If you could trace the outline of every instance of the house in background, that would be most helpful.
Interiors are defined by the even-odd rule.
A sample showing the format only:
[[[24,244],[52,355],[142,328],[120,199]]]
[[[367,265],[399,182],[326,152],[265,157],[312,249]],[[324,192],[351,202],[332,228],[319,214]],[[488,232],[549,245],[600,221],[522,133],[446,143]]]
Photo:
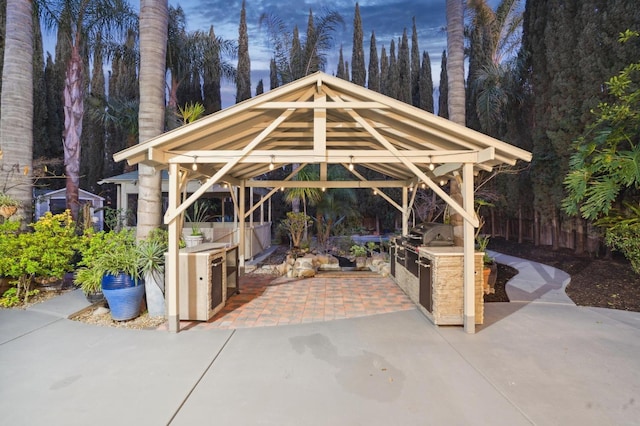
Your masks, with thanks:
[[[221,182],[212,186],[201,196],[201,200],[215,200],[216,210],[213,215],[209,215],[206,222],[199,222],[197,226],[204,236],[205,242],[224,243],[238,243],[240,236],[238,229],[238,195],[238,187]],[[260,206],[245,218],[245,259],[251,259],[271,246],[271,239],[272,211],[271,198],[264,198],[269,191],[264,188],[252,188],[247,194],[249,206],[254,206],[258,201]],[[115,208],[121,211],[125,215],[127,227],[136,227],[136,216],[138,197],[138,170],[100,180],[97,184],[115,184],[117,192]],[[162,170],[161,175],[163,214],[167,211],[168,204],[168,186],[169,176],[167,170]],[[186,195],[190,195],[202,186],[202,182],[196,178],[187,182],[186,189]],[[188,235],[191,231],[191,223],[184,223],[183,235]]]
[[[46,190],[34,190],[35,205],[34,212],[34,219],[37,220],[49,211],[55,214],[63,213],[66,208],[66,188],[48,191]],[[90,203],[91,216],[96,230],[103,230],[104,226],[104,214],[103,210],[104,204],[104,198],[85,190],[79,189],[79,198],[80,206]]]

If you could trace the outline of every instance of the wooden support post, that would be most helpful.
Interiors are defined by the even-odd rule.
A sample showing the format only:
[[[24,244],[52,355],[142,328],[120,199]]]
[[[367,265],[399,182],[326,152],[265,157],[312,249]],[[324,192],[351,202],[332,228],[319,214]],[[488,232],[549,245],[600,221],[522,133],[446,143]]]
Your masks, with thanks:
[[[409,218],[408,199],[408,189],[406,186],[402,188],[402,235],[408,235],[408,222]]]
[[[463,271],[464,319],[463,323],[465,332],[472,334],[475,333],[475,256],[474,225],[468,220],[464,218],[463,225],[463,250],[464,262]],[[474,185],[473,178],[473,163],[464,163],[463,168],[463,186],[462,190],[463,202],[463,207],[469,215],[474,215],[474,196],[473,189]]]
[[[177,333],[180,329],[179,306],[179,245],[181,225],[179,218],[174,216],[168,224],[168,249],[165,291],[167,315],[168,327],[168,331]],[[169,169],[169,193],[168,207],[169,211],[175,210],[179,204],[180,195],[179,182],[179,168],[178,164],[170,164]]]
[[[239,266],[241,271],[245,270],[244,269],[245,263],[245,236],[246,232],[245,225],[245,182],[243,181],[239,188],[238,205],[239,203],[239,212],[237,216],[237,221],[239,229],[239,239],[238,243],[239,257]]]

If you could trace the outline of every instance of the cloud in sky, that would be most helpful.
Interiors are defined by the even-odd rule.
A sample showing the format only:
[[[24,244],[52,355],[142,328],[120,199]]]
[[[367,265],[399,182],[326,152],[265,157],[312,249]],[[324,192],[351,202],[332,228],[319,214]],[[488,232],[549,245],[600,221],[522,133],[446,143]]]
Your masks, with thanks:
[[[437,87],[440,74],[441,55],[446,46],[446,35],[444,29],[446,22],[445,2],[441,0],[360,0],[359,3],[364,35],[365,66],[368,66],[369,44],[372,30],[375,32],[379,56],[383,45],[388,53],[391,40],[400,38],[406,27],[410,44],[413,20],[415,16],[421,54],[425,49],[430,55],[434,83]],[[354,13],[356,1],[341,0],[328,2],[301,0],[246,0],[247,25],[249,34],[249,52],[251,60],[252,78],[251,82],[253,93],[259,79],[264,79],[265,89],[269,89],[269,62],[273,52],[268,43],[266,29],[259,26],[259,18],[264,13],[275,15],[284,21],[291,30],[296,24],[301,34],[305,33],[310,8],[317,16],[324,10],[331,10],[340,13],[345,23],[344,29],[334,34],[336,47],[334,53],[328,55],[327,74],[335,74],[337,66],[338,50],[342,44],[345,60],[350,62],[352,47]],[[180,5],[184,9],[187,19],[188,30],[208,30],[212,24],[217,35],[230,40],[237,40],[242,0],[170,0],[170,4],[174,6]],[[223,95],[225,107],[234,102],[235,93],[234,88],[227,87]],[[490,4],[494,5],[498,0],[490,0]],[[233,92],[229,100],[229,92]]]

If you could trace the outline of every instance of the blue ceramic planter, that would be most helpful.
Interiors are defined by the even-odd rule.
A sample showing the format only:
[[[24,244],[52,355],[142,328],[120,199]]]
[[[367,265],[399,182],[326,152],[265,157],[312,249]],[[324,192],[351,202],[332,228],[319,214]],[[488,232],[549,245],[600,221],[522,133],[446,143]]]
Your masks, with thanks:
[[[136,282],[128,275],[124,274],[114,275],[103,275],[102,284],[103,293],[110,307],[112,318],[117,321],[122,321],[136,318],[140,313],[140,305],[145,292],[144,282],[140,280]]]

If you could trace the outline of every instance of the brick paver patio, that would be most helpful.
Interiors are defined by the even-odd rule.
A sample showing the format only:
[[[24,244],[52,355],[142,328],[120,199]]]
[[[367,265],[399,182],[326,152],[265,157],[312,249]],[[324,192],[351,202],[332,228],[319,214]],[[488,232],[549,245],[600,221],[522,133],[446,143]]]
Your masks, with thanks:
[[[313,278],[297,279],[260,274],[248,274],[240,278],[240,293],[230,297],[222,310],[207,322],[191,321],[181,321],[181,329],[230,329],[308,323],[358,317],[414,309],[415,305],[391,279],[382,277],[376,274],[355,274],[351,277],[346,274],[324,276],[321,274]]]

